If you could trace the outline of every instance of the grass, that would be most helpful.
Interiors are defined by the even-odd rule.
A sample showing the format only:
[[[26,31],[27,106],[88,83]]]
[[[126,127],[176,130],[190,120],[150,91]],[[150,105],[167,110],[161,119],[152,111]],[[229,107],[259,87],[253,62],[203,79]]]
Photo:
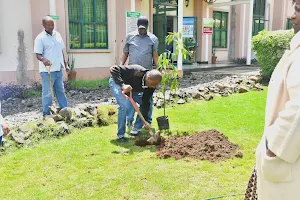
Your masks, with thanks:
[[[173,159],[164,160],[156,158],[154,146],[143,148],[134,146],[132,142],[121,145],[115,142],[116,132],[116,125],[98,128],[89,128],[76,131],[72,134],[61,139],[46,142],[33,149],[22,149],[14,153],[2,156],[0,162],[0,178],[1,182],[0,199],[125,199],[200,199],[229,194],[243,194],[254,164],[254,152],[263,132],[265,102],[266,98],[266,91],[262,92],[252,92],[241,95],[235,95],[225,98],[219,98],[209,102],[196,102],[172,108],[166,109],[170,120],[171,129],[181,131],[200,131],[214,128],[227,135],[232,142],[239,144],[244,155],[243,159],[233,159],[217,163],[187,159],[177,161]],[[155,111],[155,117],[163,114],[163,109]],[[241,195],[223,199],[244,199]],[[158,126],[154,122],[154,127]]]
[[[24,98],[39,97],[42,95],[42,92],[38,90],[25,90],[23,94]]]
[[[68,89],[76,90],[77,89],[84,89],[82,88],[89,89],[96,89],[100,87],[108,87],[109,85],[108,78],[104,79],[98,80],[79,80],[67,82],[69,83],[69,87]],[[26,98],[36,97],[40,97],[42,94],[41,88],[39,89],[28,89],[23,92],[23,97]]]
[[[73,89],[87,88],[88,89],[96,89],[100,87],[105,87],[109,86],[108,78],[104,79],[98,80],[91,80],[87,81],[83,80],[70,81],[70,87]]]

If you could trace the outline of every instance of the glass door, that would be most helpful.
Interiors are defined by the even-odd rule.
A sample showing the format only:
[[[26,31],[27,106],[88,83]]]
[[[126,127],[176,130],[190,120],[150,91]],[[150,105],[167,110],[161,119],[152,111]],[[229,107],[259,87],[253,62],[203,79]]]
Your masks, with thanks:
[[[197,61],[197,56],[196,58],[197,52],[197,43],[198,45],[197,36],[197,17],[184,17],[183,20],[183,33],[182,38],[183,36],[183,42],[185,47],[189,52],[190,54],[182,61],[186,64],[190,64],[198,62]]]

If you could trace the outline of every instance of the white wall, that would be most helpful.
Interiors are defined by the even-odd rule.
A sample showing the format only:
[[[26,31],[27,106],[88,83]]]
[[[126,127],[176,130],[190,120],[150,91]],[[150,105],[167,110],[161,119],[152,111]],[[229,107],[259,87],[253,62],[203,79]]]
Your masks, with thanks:
[[[285,18],[290,18],[293,14],[295,11],[294,10],[294,6],[292,4],[292,0],[288,0],[287,7],[287,14],[286,12],[287,17]]]
[[[0,29],[1,45],[0,50],[1,48],[0,59],[0,71],[16,71],[18,63],[17,61],[18,49],[18,37],[17,32],[21,29],[24,31],[25,35],[24,41],[27,48],[26,51],[27,55],[28,69],[29,70],[33,69],[33,53],[32,34],[31,13],[30,0],[0,0]]]

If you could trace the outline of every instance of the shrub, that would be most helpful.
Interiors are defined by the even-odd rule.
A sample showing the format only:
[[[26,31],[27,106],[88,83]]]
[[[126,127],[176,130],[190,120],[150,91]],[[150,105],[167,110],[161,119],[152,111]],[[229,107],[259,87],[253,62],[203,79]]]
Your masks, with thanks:
[[[231,59],[231,62],[235,64],[245,64],[246,66],[247,62],[247,58],[245,57],[241,57],[243,58],[237,58]],[[251,64],[256,64],[257,62],[257,60],[256,59],[252,59],[251,62]]]
[[[274,69],[286,50],[290,48],[289,47],[290,42],[294,35],[293,31],[291,30],[268,31],[264,30],[265,31],[262,31],[257,35],[252,38],[252,48],[257,58],[258,63],[260,67],[260,72],[264,79],[265,78],[270,79],[271,76],[274,70]]]
[[[117,108],[114,106],[99,106],[97,110],[97,117],[96,115],[97,120],[97,124],[100,126],[105,126],[116,123],[117,121]]]
[[[24,90],[25,92],[26,88],[24,85],[18,85],[10,83],[11,84],[0,84],[0,100],[5,100],[9,98],[23,98]]]

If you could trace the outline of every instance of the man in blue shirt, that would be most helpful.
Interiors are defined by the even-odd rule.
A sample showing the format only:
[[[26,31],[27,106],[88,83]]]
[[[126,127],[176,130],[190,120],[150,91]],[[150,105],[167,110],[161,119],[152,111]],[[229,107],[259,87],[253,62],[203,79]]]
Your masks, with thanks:
[[[121,65],[124,65],[129,57],[129,65],[139,65],[149,70],[153,69],[153,61],[155,65],[155,68],[158,67],[158,38],[153,34],[147,31],[148,27],[148,20],[146,16],[141,16],[138,20],[137,24],[138,28],[137,30],[128,34],[125,45],[123,51],[123,57],[122,55]],[[128,128],[132,129],[132,125],[134,120],[134,115],[135,111],[132,105],[128,110],[127,117],[127,122]],[[131,132],[132,135],[136,135],[142,128],[136,122]],[[151,124],[152,120],[152,112],[153,104],[151,96],[150,103],[150,108],[148,116],[148,123]],[[143,95],[141,92],[133,92],[134,99],[141,99]]]
[[[42,80],[42,94],[43,116],[51,115],[50,114],[49,106],[53,105],[52,104],[52,98],[49,81],[49,76],[47,68],[50,69],[52,81],[53,90],[61,109],[67,107],[67,100],[65,94],[63,81],[63,77],[62,68],[66,68],[67,72],[69,72],[69,68],[66,63],[64,56],[63,50],[65,46],[63,40],[61,36],[58,32],[54,30],[54,22],[52,18],[48,16],[43,18],[42,22],[44,29],[36,38],[34,42],[34,52],[36,56],[39,61],[39,69]]]

